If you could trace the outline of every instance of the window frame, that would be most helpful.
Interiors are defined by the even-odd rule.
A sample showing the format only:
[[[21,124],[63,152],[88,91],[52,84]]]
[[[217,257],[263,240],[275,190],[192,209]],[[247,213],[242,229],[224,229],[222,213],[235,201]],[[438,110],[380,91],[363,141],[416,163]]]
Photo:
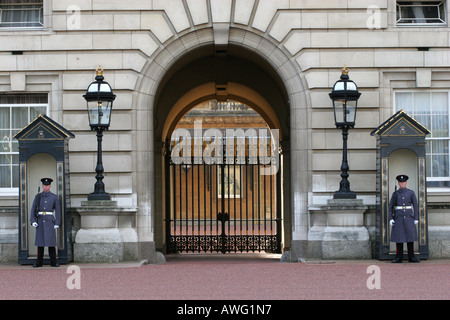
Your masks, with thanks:
[[[31,119],[31,115],[30,111],[32,107],[38,107],[45,108],[45,114],[48,114],[49,110],[49,103],[14,103],[0,104],[0,108],[9,108],[10,112],[9,127],[9,133],[11,138],[8,143],[12,144],[13,138],[14,134],[24,128],[12,128],[12,118],[11,116],[12,112],[12,108],[27,108],[27,123],[25,126],[35,119]],[[0,187],[0,196],[17,196],[19,192],[19,186],[15,187]],[[9,152],[3,152],[0,148],[0,154],[4,155],[4,154],[13,156],[15,155],[19,155],[19,151],[14,151],[11,144]],[[19,166],[19,163],[12,163],[11,161],[10,167]],[[10,181],[10,186],[12,185],[12,181]],[[8,130],[8,129],[0,129],[3,130]],[[2,138],[1,142],[4,143]],[[13,179],[12,175],[10,179]]]
[[[448,144],[448,158],[449,166],[448,170],[449,174],[448,177],[431,177],[427,176],[425,181],[429,182],[450,181],[450,90],[436,89],[427,90],[413,89],[402,89],[394,91],[393,104],[393,109],[394,113],[399,111],[401,109],[405,109],[400,106],[397,106],[397,99],[396,95],[399,93],[427,93],[431,95],[433,93],[447,93],[447,106],[448,128],[448,137],[432,137],[432,133],[425,138],[427,144],[425,157],[428,158],[431,154],[432,156],[434,152],[428,153],[428,147],[429,149],[428,141],[435,140],[447,140]],[[428,187],[427,185],[427,190],[433,192],[450,192],[450,187],[442,186],[444,187]],[[409,115],[414,118],[413,114]],[[427,166],[431,165],[427,162]],[[426,128],[429,129],[431,132],[431,128]],[[431,109],[430,112],[431,115]]]
[[[447,27],[447,4],[445,0],[437,1],[417,1],[411,0],[407,1],[403,0],[404,1],[396,0],[396,25],[400,27]],[[425,23],[421,22],[416,23],[412,21],[410,22],[401,22],[402,18],[397,16],[401,13],[400,7],[405,7],[424,6],[426,5],[416,4],[418,5],[410,4],[406,5],[401,3],[406,3],[409,2],[415,2],[419,3],[426,2],[435,2],[440,4],[436,5],[438,13],[438,17],[434,18],[414,18],[417,19],[438,19],[443,22]],[[441,4],[443,7],[444,18],[440,16],[440,8]],[[407,17],[402,19],[408,19]],[[413,18],[408,18],[411,20]]]
[[[39,17],[38,21],[30,22],[25,21],[15,22],[10,22],[11,26],[1,26],[2,22],[2,10],[6,10],[0,7],[0,31],[19,30],[17,31],[23,30],[21,31],[30,30],[41,30],[45,29],[45,9],[46,3],[45,5],[46,0],[42,0],[41,3],[6,3],[0,4],[2,6],[12,6],[16,5],[27,6],[27,5],[32,6],[41,6],[37,9],[39,12]],[[12,24],[19,24],[22,23],[37,23],[41,24],[37,26],[15,26]],[[9,10],[36,10],[31,8],[27,9],[16,9],[12,8]]]

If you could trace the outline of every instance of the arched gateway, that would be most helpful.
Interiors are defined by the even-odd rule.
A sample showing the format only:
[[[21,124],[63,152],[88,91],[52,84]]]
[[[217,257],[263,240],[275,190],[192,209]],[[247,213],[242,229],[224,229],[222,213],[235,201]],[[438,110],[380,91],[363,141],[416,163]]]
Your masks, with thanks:
[[[234,100],[219,101],[214,99],[200,103],[184,115],[171,135],[171,139],[166,139],[164,169],[165,253],[190,252],[281,252],[281,247],[283,218],[282,213],[280,155],[280,140],[279,129],[274,129],[255,111],[244,103]]]
[[[170,184],[173,179],[167,169],[168,164],[164,157],[169,149],[167,144],[178,121],[192,108],[202,102],[212,100],[224,101],[231,100],[239,101],[253,109],[264,119],[270,129],[276,129],[279,134],[278,145],[281,151],[279,167],[273,187],[276,191],[274,221],[279,222],[276,226],[277,245],[274,251],[280,251],[291,248],[294,233],[301,234],[306,238],[306,226],[302,233],[302,221],[306,221],[306,201],[307,189],[306,177],[307,167],[307,156],[303,155],[304,161],[297,161],[301,150],[307,150],[307,138],[299,139],[308,130],[299,123],[292,120],[291,112],[304,111],[304,124],[307,118],[303,88],[299,73],[295,66],[275,44],[256,34],[241,30],[230,30],[228,44],[219,46],[215,42],[212,29],[206,29],[193,34],[188,34],[174,40],[149,63],[141,83],[137,103],[142,110],[137,112],[138,122],[142,124],[142,130],[138,130],[138,139],[149,142],[139,144],[141,158],[149,161],[138,161],[137,181],[143,190],[138,200],[140,208],[148,208],[148,211],[140,210],[137,221],[140,247],[145,250],[145,242],[154,242],[155,248],[164,252],[170,252],[168,245],[170,229],[170,219],[171,193]],[[292,130],[297,130],[294,150],[292,146],[291,134]],[[198,42],[186,41],[197,36]],[[295,218],[300,227],[295,232]],[[258,48],[253,47],[257,38]],[[153,123],[153,131],[147,128]],[[243,251],[255,251],[249,247]],[[145,110],[145,105],[150,106],[149,110]],[[205,36],[208,31],[212,37]],[[293,154],[297,159],[291,161]]]

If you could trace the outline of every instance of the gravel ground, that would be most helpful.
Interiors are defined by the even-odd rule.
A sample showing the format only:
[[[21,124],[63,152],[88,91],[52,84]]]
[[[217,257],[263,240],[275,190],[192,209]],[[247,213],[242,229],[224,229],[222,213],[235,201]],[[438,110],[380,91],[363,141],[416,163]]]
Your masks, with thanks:
[[[379,300],[412,299],[425,300],[429,299],[448,300],[450,296],[450,260],[430,260],[415,264],[410,263],[394,264],[386,261],[370,260],[336,261],[308,261],[304,263],[280,263],[278,257],[254,255],[238,256],[179,255],[169,256],[165,264],[149,265],[138,263],[96,264],[75,264],[63,265],[58,268],[46,267],[35,269],[30,266],[8,265],[0,264],[0,299],[65,300],[70,299],[107,300],[111,299],[186,300],[271,300],[337,299]],[[369,290],[368,284],[376,287]]]

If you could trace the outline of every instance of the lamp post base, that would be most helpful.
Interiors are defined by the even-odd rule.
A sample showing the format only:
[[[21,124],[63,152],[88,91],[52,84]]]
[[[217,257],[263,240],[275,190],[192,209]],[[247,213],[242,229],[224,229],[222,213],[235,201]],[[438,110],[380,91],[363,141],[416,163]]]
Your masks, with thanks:
[[[334,199],[356,199],[356,195],[355,193],[351,191],[347,191],[343,192],[342,191],[338,191],[334,193],[333,198]]]
[[[89,201],[102,200],[111,200],[111,196],[107,193],[91,193],[90,195],[89,193],[88,199]]]

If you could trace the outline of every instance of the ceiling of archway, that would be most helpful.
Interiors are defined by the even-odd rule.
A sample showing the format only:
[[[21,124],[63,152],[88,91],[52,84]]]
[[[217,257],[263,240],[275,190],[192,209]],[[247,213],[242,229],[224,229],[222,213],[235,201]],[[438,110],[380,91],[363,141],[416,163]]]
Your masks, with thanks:
[[[227,84],[236,83],[244,86],[256,92],[270,105],[273,110],[265,115],[267,121],[271,121],[266,117],[279,117],[271,122],[278,124],[285,138],[289,135],[289,110],[288,97],[281,80],[274,69],[261,57],[245,49],[232,46],[229,47],[226,55],[216,55],[213,46],[204,46],[187,54],[174,63],[161,81],[155,97],[155,139],[161,139],[164,124],[173,106],[188,92],[196,88],[209,83],[216,83],[216,94],[208,97],[197,97],[204,100],[217,99],[223,101],[233,97],[227,94]]]
[[[193,129],[196,121],[201,121],[203,129],[214,128],[222,129],[227,128],[267,128],[268,126],[264,119],[253,109],[249,106],[239,101],[229,99],[226,101],[217,101],[216,99],[207,101],[201,103],[189,110],[179,121],[175,129],[180,128]]]

